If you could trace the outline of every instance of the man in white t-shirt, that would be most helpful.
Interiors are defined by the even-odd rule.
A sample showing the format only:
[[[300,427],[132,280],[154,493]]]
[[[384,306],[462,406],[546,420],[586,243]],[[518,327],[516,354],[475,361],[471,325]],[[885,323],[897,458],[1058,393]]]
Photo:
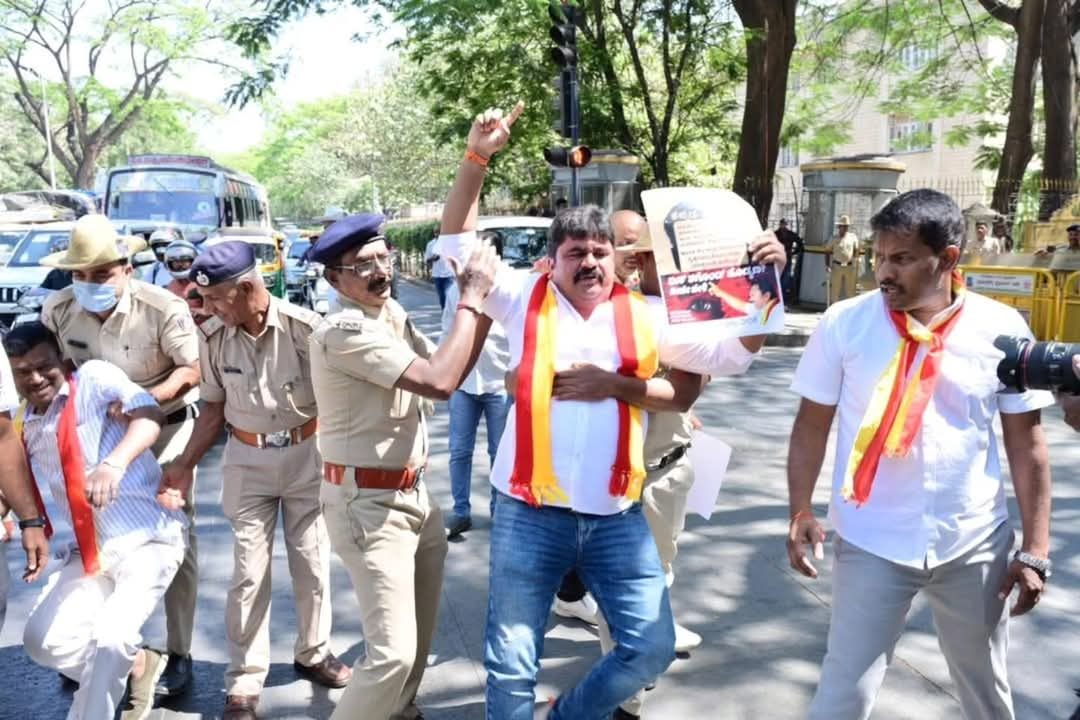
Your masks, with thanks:
[[[8,358],[5,353],[0,353],[0,522],[0,542],[0,629],[4,622],[10,578],[6,555],[14,524],[5,520],[9,510],[13,510],[19,519],[22,541],[27,557],[27,564],[23,578],[27,582],[32,582],[40,575],[48,561],[49,549],[43,512],[39,507],[28,470],[22,444],[12,420],[19,403]]]
[[[1049,573],[1050,473],[1039,410],[1053,402],[1050,392],[1004,392],[995,370],[1003,354],[992,345],[997,334],[1031,335],[1017,311],[965,289],[956,274],[964,223],[959,209],[947,196],[927,189],[900,194],[872,218],[879,290],[831,306],[807,345],[792,386],[803,398],[791,435],[788,464],[791,516],[787,550],[792,567],[811,578],[818,574],[803,550],[810,543],[819,560],[825,535],[810,503],[834,418],[838,416],[837,450],[828,519],[835,529],[832,616],[821,680],[807,716],[813,720],[863,720],[869,716],[915,594],[923,593],[928,599],[964,717],[983,720],[1012,720],[1014,716],[1006,671],[1007,621],[1035,607]],[[994,423],[999,414],[1023,531],[1021,550],[1013,555],[1014,535],[1009,523]],[[1016,585],[1020,591],[1010,614],[1005,600]]]
[[[441,309],[445,308],[448,288],[454,283],[454,273],[447,260],[442,256],[438,246],[438,229],[436,229],[435,235],[426,246],[424,260],[430,270],[432,281],[435,287]]]

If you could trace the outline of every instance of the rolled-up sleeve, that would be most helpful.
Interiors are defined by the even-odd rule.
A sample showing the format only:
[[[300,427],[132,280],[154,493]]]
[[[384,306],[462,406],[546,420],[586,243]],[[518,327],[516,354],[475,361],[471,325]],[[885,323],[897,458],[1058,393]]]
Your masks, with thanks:
[[[658,347],[661,364],[689,372],[717,377],[744,374],[758,354],[749,351],[737,337],[719,338],[706,332],[692,331],[689,327],[673,328],[667,324],[666,313],[662,300],[650,297],[648,300],[654,324],[658,331]]]
[[[839,404],[843,380],[843,366],[842,347],[837,336],[837,311],[829,309],[823,316],[818,326],[811,335],[797,367],[791,389],[808,400],[822,405],[835,406]]]
[[[413,361],[417,358],[417,354],[405,341],[376,330],[368,330],[356,332],[331,327],[326,333],[324,340],[327,363],[330,367],[357,379],[367,381],[386,389],[392,389]]]

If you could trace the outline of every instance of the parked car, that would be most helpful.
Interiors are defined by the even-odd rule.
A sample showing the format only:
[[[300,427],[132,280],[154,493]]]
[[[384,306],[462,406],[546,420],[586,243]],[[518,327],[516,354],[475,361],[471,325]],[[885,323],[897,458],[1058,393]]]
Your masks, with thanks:
[[[476,228],[479,233],[491,233],[497,238],[501,247],[503,259],[513,267],[531,267],[536,260],[547,254],[548,231],[552,222],[551,218],[527,216],[486,216],[478,219]]]
[[[39,287],[51,269],[40,265],[41,258],[66,247],[74,222],[56,222],[29,226],[24,235],[15,245],[7,262],[0,270],[0,321],[9,327],[16,316],[25,313],[25,308],[18,306],[18,300],[30,289]]]
[[[312,244],[309,239],[298,237],[288,247],[285,254],[285,270],[286,286],[289,299],[294,302],[301,303],[307,281],[307,274],[310,264],[305,261],[304,256]]]

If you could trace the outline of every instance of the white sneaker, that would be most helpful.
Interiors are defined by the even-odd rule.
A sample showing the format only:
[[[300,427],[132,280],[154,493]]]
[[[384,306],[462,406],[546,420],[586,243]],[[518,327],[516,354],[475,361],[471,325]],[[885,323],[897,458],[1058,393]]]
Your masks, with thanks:
[[[579,600],[570,602],[555,598],[554,609],[555,614],[564,618],[574,618],[594,626],[599,624],[599,609],[591,594],[587,593]]]
[[[704,639],[698,634],[676,622],[675,624],[675,651],[678,653],[685,653],[700,646]]]

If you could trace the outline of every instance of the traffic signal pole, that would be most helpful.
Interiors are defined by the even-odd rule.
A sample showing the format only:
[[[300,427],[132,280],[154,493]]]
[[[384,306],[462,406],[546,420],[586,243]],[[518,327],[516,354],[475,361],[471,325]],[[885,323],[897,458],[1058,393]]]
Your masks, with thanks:
[[[586,146],[579,145],[581,132],[579,84],[577,67],[578,61],[576,34],[577,10],[574,6],[550,0],[549,13],[553,24],[550,30],[551,39],[555,45],[551,50],[552,59],[561,69],[560,78],[561,92],[560,115],[560,134],[570,141],[571,147],[553,147],[545,149],[544,156],[548,163],[554,167],[569,167],[571,177],[570,206],[579,206],[582,201],[581,185],[579,171],[591,159],[591,150]]]
[[[577,64],[568,68],[568,78],[570,89],[571,102],[570,107],[570,130],[572,147],[578,147],[580,138],[580,112]],[[570,207],[577,207],[582,203],[579,170],[576,164],[571,166],[571,194]]]

